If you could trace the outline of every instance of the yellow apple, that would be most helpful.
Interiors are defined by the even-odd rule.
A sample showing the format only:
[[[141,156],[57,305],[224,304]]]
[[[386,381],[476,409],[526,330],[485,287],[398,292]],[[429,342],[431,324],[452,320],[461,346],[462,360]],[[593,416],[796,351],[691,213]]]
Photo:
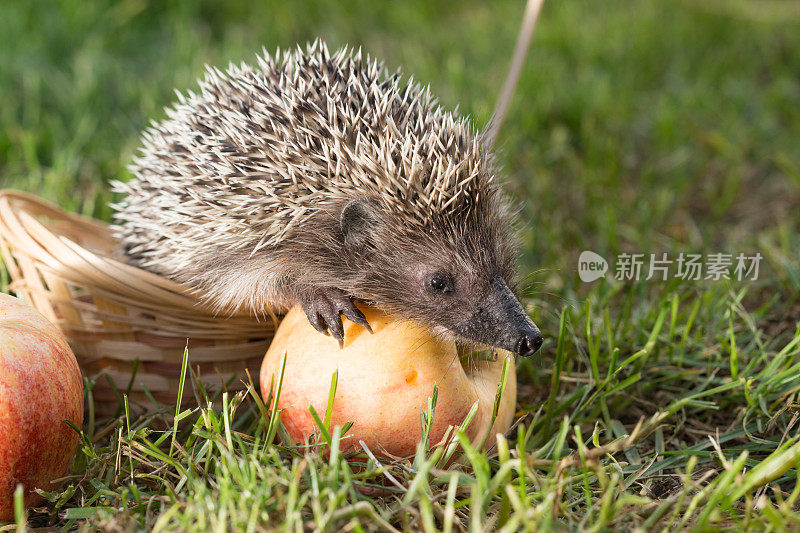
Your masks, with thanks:
[[[68,420],[80,427],[83,421],[83,385],[80,371],[74,355],[61,333],[32,307],[11,296],[0,294],[0,522],[14,520],[13,495],[18,483],[24,487],[24,501],[26,506],[34,505],[42,500],[34,489],[53,490],[52,481],[62,476],[71,464],[79,436],[64,422]]]
[[[283,424],[296,444],[309,438],[317,429],[308,408],[311,404],[322,418],[327,406],[332,374],[338,369],[338,385],[332,411],[331,427],[353,421],[353,425],[342,442],[343,449],[357,447],[362,439],[374,453],[403,457],[413,455],[421,436],[420,411],[425,410],[435,383],[438,387],[438,399],[430,439],[433,445],[443,437],[448,426],[459,426],[474,403],[478,401],[478,410],[466,434],[473,442],[480,441],[488,434],[487,444],[494,443],[494,433],[504,433],[512,423],[516,401],[516,380],[512,354],[502,351],[495,361],[473,360],[464,366],[454,343],[442,341],[427,329],[410,322],[397,320],[373,309],[361,307],[373,330],[372,335],[362,327],[344,319],[344,347],[340,348],[337,340],[318,332],[311,326],[301,308],[295,307],[284,318],[264,359],[260,376],[262,395],[268,399],[271,383],[277,383],[283,353],[286,352],[286,364],[278,406]],[[512,358],[506,387],[497,417],[490,432],[489,426],[504,357]]]

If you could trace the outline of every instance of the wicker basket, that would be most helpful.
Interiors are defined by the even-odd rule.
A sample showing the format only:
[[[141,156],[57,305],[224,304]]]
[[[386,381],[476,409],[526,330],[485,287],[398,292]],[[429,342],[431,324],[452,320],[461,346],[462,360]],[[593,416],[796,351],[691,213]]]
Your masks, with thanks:
[[[12,277],[11,290],[31,303],[66,335],[85,374],[96,381],[93,392],[98,412],[107,413],[117,408],[119,393],[129,391],[130,404],[146,410],[153,408],[148,392],[159,402],[174,405],[184,349],[188,346],[191,367],[208,389],[217,390],[229,382],[228,390],[240,389],[245,368],[256,380],[261,362],[274,332],[275,320],[260,321],[247,315],[218,315],[212,310],[199,304],[186,286],[114,259],[115,240],[105,224],[66,212],[31,195],[14,191],[0,191],[0,253]],[[193,403],[192,387],[186,386],[183,402]],[[131,380],[136,365],[135,379]]]

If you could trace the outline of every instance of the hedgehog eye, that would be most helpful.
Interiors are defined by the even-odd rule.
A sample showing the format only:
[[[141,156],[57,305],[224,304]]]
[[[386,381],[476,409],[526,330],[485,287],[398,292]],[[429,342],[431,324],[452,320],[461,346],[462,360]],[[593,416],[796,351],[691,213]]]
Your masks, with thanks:
[[[443,275],[439,274],[435,274],[430,278],[429,282],[429,286],[432,291],[436,293],[442,294],[443,293],[452,292],[452,288],[447,277]]]

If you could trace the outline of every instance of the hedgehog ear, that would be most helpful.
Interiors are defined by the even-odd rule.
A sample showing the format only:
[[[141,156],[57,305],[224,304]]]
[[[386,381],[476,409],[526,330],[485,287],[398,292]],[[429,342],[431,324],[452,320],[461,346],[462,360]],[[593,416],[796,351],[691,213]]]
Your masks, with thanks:
[[[362,248],[371,241],[373,231],[378,219],[377,212],[379,208],[374,201],[364,198],[360,198],[349,201],[342,210],[340,217],[340,225],[344,240],[346,246],[358,249]]]

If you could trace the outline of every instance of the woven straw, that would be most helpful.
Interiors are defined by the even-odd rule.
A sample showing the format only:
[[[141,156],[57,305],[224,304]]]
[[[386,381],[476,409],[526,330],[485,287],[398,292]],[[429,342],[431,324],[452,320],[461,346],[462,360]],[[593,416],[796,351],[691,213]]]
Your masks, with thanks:
[[[153,407],[148,392],[159,402],[174,406],[184,350],[188,344],[190,364],[208,390],[219,390],[228,383],[227,390],[241,390],[245,368],[256,380],[261,362],[274,332],[275,320],[261,320],[242,314],[224,315],[200,304],[187,287],[165,278],[114,259],[116,243],[106,224],[64,211],[31,195],[15,191],[0,191],[0,254],[12,277],[11,289],[29,302],[65,334],[85,374],[96,381],[93,393],[98,411],[106,414],[118,407],[118,394],[129,391],[130,404],[147,411]],[[182,401],[191,404],[195,397],[187,385]]]

